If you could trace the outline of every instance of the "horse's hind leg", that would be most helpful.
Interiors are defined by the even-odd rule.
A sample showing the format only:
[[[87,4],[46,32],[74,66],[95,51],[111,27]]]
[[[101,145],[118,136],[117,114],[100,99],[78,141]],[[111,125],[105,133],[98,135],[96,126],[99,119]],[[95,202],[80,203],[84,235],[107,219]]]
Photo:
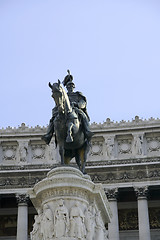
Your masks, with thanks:
[[[76,153],[75,159],[77,164],[80,170],[81,166],[81,162],[80,153],[78,153],[80,152]]]
[[[87,155],[89,151],[89,145],[90,144],[86,143],[83,149],[83,158],[82,169],[81,170],[84,175],[85,173],[85,167],[87,159]]]

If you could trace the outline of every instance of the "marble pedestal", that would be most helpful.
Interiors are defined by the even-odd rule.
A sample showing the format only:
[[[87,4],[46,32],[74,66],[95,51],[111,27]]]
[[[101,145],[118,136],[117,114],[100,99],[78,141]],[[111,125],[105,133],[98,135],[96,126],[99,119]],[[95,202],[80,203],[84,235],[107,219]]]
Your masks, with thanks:
[[[78,240],[82,239],[91,240],[108,240],[108,234],[105,226],[110,222],[111,214],[107,198],[101,184],[94,184],[88,175],[84,175],[77,169],[73,167],[58,167],[51,170],[48,174],[46,178],[36,184],[33,189],[29,191],[30,198],[38,213],[35,217],[35,221],[31,235],[31,240]]]

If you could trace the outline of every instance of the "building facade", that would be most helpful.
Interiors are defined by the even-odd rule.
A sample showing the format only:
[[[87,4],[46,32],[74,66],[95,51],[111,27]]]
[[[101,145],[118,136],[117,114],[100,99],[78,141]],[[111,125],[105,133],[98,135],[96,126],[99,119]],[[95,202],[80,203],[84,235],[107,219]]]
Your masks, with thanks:
[[[108,226],[109,240],[160,240],[160,119],[141,120],[137,115],[135,119],[130,122],[123,121],[114,123],[108,119],[103,124],[92,123],[91,128],[94,133],[86,167],[86,171],[90,175],[93,182],[98,183],[102,183],[110,204],[113,216],[111,222]],[[24,123],[17,128],[12,128],[0,129],[0,240],[14,240],[21,230],[24,232],[24,239],[29,239],[29,233],[31,232],[36,212],[27,194],[28,190],[34,186],[39,181],[46,177],[49,170],[53,167],[59,165],[60,160],[58,152],[53,139],[48,147],[40,138],[46,131],[46,127],[27,127]]]

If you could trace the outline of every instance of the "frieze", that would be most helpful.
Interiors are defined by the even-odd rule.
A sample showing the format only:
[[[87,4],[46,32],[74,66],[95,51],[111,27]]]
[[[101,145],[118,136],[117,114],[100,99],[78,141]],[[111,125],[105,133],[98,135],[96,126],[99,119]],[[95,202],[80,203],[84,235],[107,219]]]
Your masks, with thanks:
[[[27,165],[0,165],[0,170],[3,171],[9,171],[13,170],[11,171],[24,170],[41,170],[46,171],[46,169],[50,170],[53,166],[57,166],[56,165],[46,164],[40,164],[32,165],[34,164],[30,165],[29,164]]]
[[[38,173],[33,172],[32,174],[27,172],[22,174],[19,173],[18,175],[15,173],[10,174],[10,177],[6,177],[6,175],[4,172],[3,176],[1,173],[0,182],[0,187],[1,189],[20,188],[28,188],[32,187],[41,180],[45,178],[43,177],[46,177],[46,172],[42,172]]]
[[[160,170],[151,170],[147,171],[143,170],[137,170],[131,171],[129,170],[125,171],[121,169],[122,170],[116,171],[111,171],[103,173],[101,172],[93,174],[91,172],[90,174],[92,181],[97,182],[105,183],[126,182],[144,181],[147,180],[159,180],[160,176]]]
[[[160,170],[156,169],[151,169],[147,171],[143,170],[135,170],[137,169],[132,170],[132,171],[128,169],[128,170],[119,169],[118,171],[114,170],[106,171],[105,173],[101,172],[97,172],[97,170],[92,169],[92,172],[90,169],[89,174],[93,182],[98,183],[98,182],[103,183],[127,182],[140,181],[151,180],[149,181],[155,180],[159,180],[160,176]],[[0,181],[0,185],[1,189],[6,188],[18,188],[29,187],[33,187],[35,183],[40,182],[38,181],[43,180],[47,173],[46,171],[44,172],[40,172],[36,174],[37,175],[36,177],[34,172],[32,174],[27,172],[23,174],[23,177],[19,177],[21,176],[16,174],[10,177],[3,176],[1,175]],[[61,179],[62,184],[64,180],[65,179]]]
[[[147,171],[142,169],[140,170],[135,169],[131,170],[130,169],[126,170],[119,168],[119,170],[107,170],[104,172],[98,172],[98,174],[96,169],[90,169],[88,173],[91,177],[92,181],[96,183],[103,183],[130,182],[150,180],[150,181],[155,180],[159,180],[160,178],[160,169],[151,169]],[[25,187],[27,188],[32,187],[41,180],[45,178],[47,174],[48,170],[43,172],[37,172],[35,176],[35,172],[29,173],[30,172],[23,173],[23,176],[12,173],[12,176],[8,177],[7,178],[5,174],[1,174],[0,183],[0,187],[1,189],[14,188],[21,188]],[[64,178],[62,178],[61,180],[62,184],[64,182]]]
[[[91,161],[93,162],[88,162],[87,161],[86,166],[98,166],[113,165],[122,165],[129,164],[144,163],[152,163],[156,162],[154,163],[160,162],[160,157],[147,157],[145,158],[129,158],[123,159],[117,160],[119,159],[106,160],[102,160],[98,162],[97,161],[95,162]]]

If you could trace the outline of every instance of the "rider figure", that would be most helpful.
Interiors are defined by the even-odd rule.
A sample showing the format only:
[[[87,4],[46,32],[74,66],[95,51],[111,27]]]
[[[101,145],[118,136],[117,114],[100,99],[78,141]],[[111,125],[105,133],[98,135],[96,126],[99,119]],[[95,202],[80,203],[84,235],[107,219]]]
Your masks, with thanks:
[[[70,71],[68,69],[68,75],[64,78],[63,85],[66,86],[68,92],[67,92],[70,102],[71,106],[73,107],[75,111],[81,119],[82,121],[83,130],[84,134],[88,141],[90,141],[90,140],[93,135],[94,134],[90,131],[89,124],[90,119],[89,118],[86,107],[87,103],[86,97],[80,92],[74,92],[75,84],[71,81],[73,81],[73,77],[74,76],[70,75]],[[58,113],[58,111],[57,107],[54,107],[52,110],[52,117],[50,120],[48,128],[46,134],[42,136],[42,139],[48,144],[49,144],[53,135],[54,131],[54,120]]]
[[[80,92],[79,91],[75,92],[74,91],[75,85],[73,82],[73,77],[74,76],[70,75],[70,71],[68,69],[68,75],[64,78],[63,83],[64,86],[66,86],[68,92],[67,92],[71,105],[75,110],[75,111],[81,118],[83,127],[83,131],[85,135],[85,136],[89,141],[93,135],[94,134],[90,131],[89,124],[90,119],[88,115],[86,107],[87,103],[86,97]]]

